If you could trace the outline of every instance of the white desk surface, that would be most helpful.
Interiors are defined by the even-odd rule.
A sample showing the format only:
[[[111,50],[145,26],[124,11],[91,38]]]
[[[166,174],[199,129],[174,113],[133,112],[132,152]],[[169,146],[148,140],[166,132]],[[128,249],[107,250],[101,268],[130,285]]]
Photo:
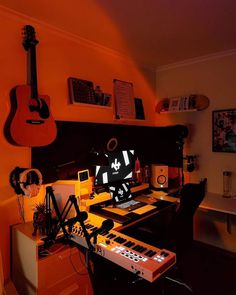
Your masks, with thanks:
[[[200,206],[201,208],[215,211],[236,215],[236,199],[235,197],[227,198],[222,197],[222,195],[214,193],[206,193],[206,195]]]
[[[227,198],[222,197],[222,195],[214,193],[207,192],[204,199],[203,200],[199,207],[199,208],[204,209],[220,212],[229,214],[234,215],[236,215],[236,199],[235,197]],[[154,197],[157,199],[161,199],[174,202],[179,202],[179,199],[174,197],[169,196],[165,193],[161,192],[152,192],[154,193],[150,195],[150,198]]]

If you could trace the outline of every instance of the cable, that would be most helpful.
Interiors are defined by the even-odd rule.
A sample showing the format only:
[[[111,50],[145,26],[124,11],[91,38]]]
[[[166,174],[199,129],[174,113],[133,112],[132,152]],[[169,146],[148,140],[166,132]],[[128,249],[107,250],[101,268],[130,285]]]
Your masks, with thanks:
[[[70,253],[69,257],[72,267],[77,274],[81,276],[85,276],[84,275],[89,277],[91,285],[91,287],[93,291],[92,293],[95,294],[94,279],[94,271],[92,262],[89,256],[90,256],[89,254],[90,250],[86,249],[86,251],[84,255],[84,262],[82,259],[81,254],[82,250],[81,252],[78,247],[77,248],[76,246],[79,257],[80,260],[82,265],[83,266],[85,267],[87,271],[83,273],[80,273],[72,261],[72,249],[70,249]]]
[[[84,272],[83,273],[78,271],[78,270],[74,264],[72,260],[72,249],[70,249],[70,254],[69,259],[70,257],[70,262],[75,272],[79,275],[88,275],[88,271]],[[87,270],[87,266],[86,263],[84,263],[83,259],[82,261],[81,253],[78,248],[76,249],[79,251],[77,251],[80,261],[83,267],[84,266]]]
[[[24,208],[24,197],[21,195],[17,195],[17,199],[18,209],[20,217],[22,223],[25,223]],[[21,198],[22,200],[19,199]]]
[[[193,293],[193,292],[192,288],[185,283],[180,281],[166,276],[165,279],[169,280],[180,285],[184,287],[191,293]]]

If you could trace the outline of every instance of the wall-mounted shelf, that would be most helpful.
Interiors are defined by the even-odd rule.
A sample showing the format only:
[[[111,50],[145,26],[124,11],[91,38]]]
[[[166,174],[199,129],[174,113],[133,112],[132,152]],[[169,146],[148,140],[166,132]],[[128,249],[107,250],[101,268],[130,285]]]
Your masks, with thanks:
[[[112,109],[112,105],[102,105],[90,103],[85,103],[77,102],[72,104],[75,106],[76,104],[76,106],[89,107],[95,108],[106,109]]]
[[[209,98],[203,95],[191,94],[193,95],[169,98],[165,98],[158,102],[156,108],[156,112],[164,114],[170,113],[189,112],[200,111],[206,109],[209,105]]]
[[[196,109],[192,109],[190,110],[172,110],[174,111],[170,110],[171,111],[167,110],[162,110],[157,113],[164,114],[166,113],[171,114],[176,113],[191,112],[199,111]]]

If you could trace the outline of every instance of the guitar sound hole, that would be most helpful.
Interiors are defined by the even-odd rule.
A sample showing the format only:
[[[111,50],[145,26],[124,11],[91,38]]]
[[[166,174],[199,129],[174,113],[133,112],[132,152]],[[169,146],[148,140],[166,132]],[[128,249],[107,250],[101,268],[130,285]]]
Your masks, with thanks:
[[[48,117],[50,116],[49,109],[46,102],[43,99],[39,98],[40,99],[35,99],[35,101],[34,102],[30,104],[29,108],[31,112],[38,112],[39,116],[44,119],[50,118]],[[37,102],[37,104],[34,103]]]

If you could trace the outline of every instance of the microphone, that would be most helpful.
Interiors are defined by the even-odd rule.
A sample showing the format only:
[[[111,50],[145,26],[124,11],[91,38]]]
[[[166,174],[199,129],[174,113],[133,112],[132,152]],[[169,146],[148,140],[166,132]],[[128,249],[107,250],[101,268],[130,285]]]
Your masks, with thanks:
[[[77,213],[76,219],[78,220],[76,221],[82,222],[80,221],[85,221],[88,217],[88,213],[85,211],[79,211],[81,212]]]
[[[89,239],[92,239],[90,238],[94,237],[94,244],[96,244],[97,239],[97,235],[102,233],[102,232],[111,230],[113,228],[114,224],[113,220],[111,219],[107,219],[103,221],[101,227],[95,230],[89,235]]]
[[[73,217],[67,220],[64,224],[69,226],[69,232],[71,232],[72,228],[72,227],[77,221],[80,222],[84,222],[88,217],[88,215],[86,211],[80,211],[77,215],[76,217]]]

